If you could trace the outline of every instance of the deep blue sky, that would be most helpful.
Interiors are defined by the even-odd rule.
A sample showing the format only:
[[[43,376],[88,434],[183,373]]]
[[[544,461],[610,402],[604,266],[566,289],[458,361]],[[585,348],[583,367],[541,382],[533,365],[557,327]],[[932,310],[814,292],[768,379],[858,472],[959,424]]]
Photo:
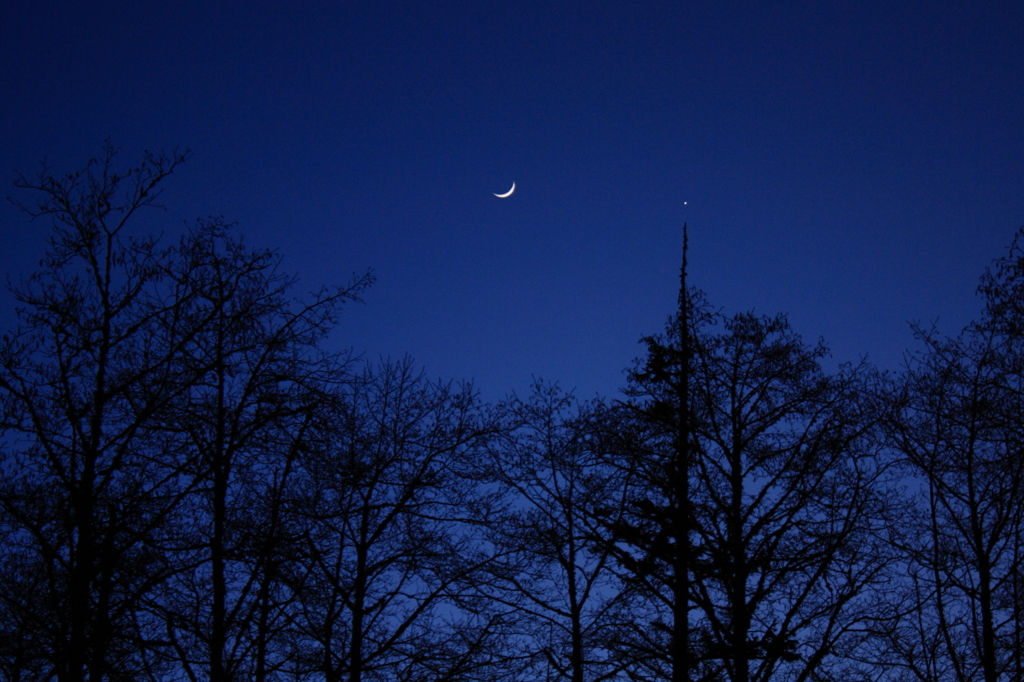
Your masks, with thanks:
[[[559,381],[584,396],[615,393],[643,335],[659,331],[675,305],[681,223],[690,224],[692,280],[726,311],[784,312],[809,341],[823,335],[840,362],[867,355],[882,368],[896,369],[912,340],[907,320],[935,320],[952,333],[976,313],[976,279],[1024,221],[1024,2],[962,2],[357,2],[89,3],[40,1],[7,3],[0,14],[0,172],[5,183],[46,156],[60,171],[78,168],[109,136],[131,163],[143,148],[189,146],[195,156],[167,182],[167,211],[146,221],[173,234],[182,220],[216,213],[236,222],[251,244],[277,247],[310,289],[372,268],[379,279],[363,305],[348,309],[333,342],[375,355],[411,354],[435,376],[474,379],[488,397],[526,387],[532,374]],[[0,270],[17,276],[36,265],[47,226],[0,207]],[[10,326],[10,297],[3,296],[1,319]],[[507,200],[493,198],[515,181],[518,190]]]

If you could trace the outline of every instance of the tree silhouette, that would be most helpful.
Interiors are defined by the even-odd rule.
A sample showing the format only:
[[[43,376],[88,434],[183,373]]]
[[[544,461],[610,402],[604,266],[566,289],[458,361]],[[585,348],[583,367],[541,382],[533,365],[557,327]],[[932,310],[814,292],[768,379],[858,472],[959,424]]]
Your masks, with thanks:
[[[285,295],[292,282],[273,273],[276,260],[269,252],[248,252],[218,223],[200,223],[176,247],[160,247],[154,238],[131,238],[129,223],[141,208],[156,206],[160,184],[188,155],[146,155],[141,165],[119,173],[114,166],[116,151],[108,144],[103,160],[90,162],[82,171],[58,178],[44,166],[34,179],[21,177],[16,185],[42,194],[28,213],[53,218],[53,232],[42,269],[17,288],[22,327],[4,338],[0,358],[0,399],[3,405],[4,467],[0,490],[3,536],[1,577],[5,578],[3,660],[9,677],[69,680],[157,677],[182,664],[188,673],[199,659],[209,663],[202,676],[226,679],[225,644],[236,621],[254,619],[226,606],[249,602],[247,580],[266,573],[253,569],[229,586],[227,568],[253,560],[250,548],[229,542],[235,487],[232,468],[252,471],[257,452],[278,463],[293,455],[309,425],[319,385],[332,367],[315,349],[338,304],[355,296],[368,279],[328,293],[294,312]],[[200,585],[208,568],[213,598],[194,611],[176,610],[183,593],[169,588]],[[195,646],[182,647],[180,631],[197,631],[207,609],[209,633],[202,636],[210,655],[197,657]],[[255,488],[277,490],[269,468]]]
[[[874,590],[886,575],[889,559],[878,536],[886,518],[885,466],[875,455],[873,429],[878,420],[868,390],[869,377],[864,366],[828,376],[819,366],[825,347],[806,347],[783,317],[765,318],[744,313],[722,321],[722,333],[704,337],[697,351],[694,371],[696,426],[701,452],[695,463],[695,487],[700,490],[695,512],[701,559],[695,582],[695,601],[707,623],[707,653],[733,682],[839,676],[836,654],[862,644],[857,631],[869,622]]]
[[[513,610],[534,679],[598,682],[618,676],[620,667],[608,651],[614,627],[625,618],[628,607],[623,589],[612,570],[613,550],[604,531],[610,518],[596,516],[599,510],[621,509],[621,487],[613,469],[599,459],[592,442],[593,420],[602,409],[596,405],[582,405],[553,385],[536,382],[526,400],[513,396],[499,405],[503,427],[491,443],[490,478],[501,488],[505,504],[500,513],[491,515],[488,536],[499,558],[493,563],[490,597]]]
[[[478,582],[491,557],[479,543],[472,508],[483,503],[472,475],[490,429],[471,388],[429,382],[405,360],[366,368],[358,380],[345,387],[328,439],[302,457],[303,479],[295,505],[308,522],[304,535],[296,628],[306,640],[300,668],[328,681],[411,680],[480,680],[492,673],[494,643],[504,624],[479,597]]]
[[[680,315],[670,321],[666,336],[647,338],[648,358],[631,374],[630,399],[622,408],[608,448],[634,481],[626,522],[616,528],[625,579],[647,595],[650,612],[632,624],[632,637],[623,643],[634,653],[638,677],[646,679],[728,679],[734,682],[819,676],[840,665],[839,652],[858,648],[865,640],[857,631],[869,619],[871,589],[884,578],[890,560],[876,536],[885,518],[885,466],[874,456],[876,415],[867,368],[848,369],[830,377],[819,368],[825,347],[806,347],[783,317],[764,318],[745,313],[728,319],[710,311],[699,293],[682,289]]]
[[[22,206],[32,217],[51,217],[53,230],[40,270],[13,291],[19,303],[20,328],[4,337],[0,357],[0,399],[3,405],[4,465],[0,493],[2,524],[4,667],[9,678],[78,680],[135,675],[152,634],[148,623],[135,617],[140,598],[161,578],[159,551],[150,543],[158,526],[182,498],[174,482],[180,471],[177,461],[153,457],[163,446],[153,418],[183,391],[191,379],[177,361],[178,352],[195,330],[174,315],[180,300],[162,282],[160,273],[172,253],[151,239],[129,239],[126,224],[141,209],[156,206],[160,184],[188,155],[147,155],[139,166],[117,173],[114,168],[115,151],[108,143],[102,160],[91,160],[84,170],[57,178],[44,166],[33,179],[21,175],[15,185],[40,195],[36,204]]]
[[[1024,342],[1021,312],[1022,261],[1019,234],[1007,257],[986,273],[981,288],[986,304],[985,315],[952,340],[918,329],[926,349],[914,356],[897,389],[891,426],[891,441],[921,485],[915,500],[917,513],[902,542],[913,582],[903,616],[890,632],[890,644],[898,655],[899,665],[918,679],[981,680],[988,682],[1019,678],[1024,670],[1021,660],[1024,552],[1024,462],[1020,456],[1024,436]]]
[[[249,250],[218,222],[202,222],[184,239],[180,251],[182,271],[168,274],[179,290],[190,292],[189,305],[178,312],[186,318],[203,322],[179,355],[179,360],[190,370],[191,383],[161,415],[160,427],[175,439],[188,463],[191,491],[173,554],[179,567],[153,608],[164,616],[177,661],[191,677],[226,681],[241,676],[260,678],[283,663],[273,661],[268,638],[277,627],[270,619],[284,615],[275,589],[280,567],[290,548],[280,503],[296,467],[296,458],[325,426],[324,410],[337,383],[347,380],[345,357],[323,355],[318,346],[335,321],[339,305],[354,298],[369,281],[364,277],[345,287],[321,291],[310,303],[293,303],[288,296],[295,281],[276,272],[277,256],[270,251]]]
[[[38,200],[21,206],[33,219],[50,219],[53,230],[39,271],[13,287],[20,324],[0,341],[0,680],[76,682],[114,680],[409,682],[668,682],[1003,682],[1024,677],[1024,230],[981,280],[984,313],[955,339],[916,329],[923,346],[898,378],[882,378],[865,364],[825,371],[826,346],[806,344],[783,316],[723,315],[687,284],[685,225],[678,311],[630,373],[623,401],[580,403],[551,384],[535,383],[529,396],[486,406],[469,385],[429,381],[408,359],[375,363],[324,350],[341,308],[370,284],[369,274],[299,301],[274,252],[249,247],[220,219],[198,221],[172,246],[131,232],[138,212],[157,206],[162,183],[189,154],[145,155],[139,165],[119,172],[109,143],[102,158],[69,175],[55,176],[47,167],[15,184]]]

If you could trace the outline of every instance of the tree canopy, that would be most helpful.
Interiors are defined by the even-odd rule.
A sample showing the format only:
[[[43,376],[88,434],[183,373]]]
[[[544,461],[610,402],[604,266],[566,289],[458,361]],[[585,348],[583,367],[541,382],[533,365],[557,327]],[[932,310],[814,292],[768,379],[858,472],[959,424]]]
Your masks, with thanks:
[[[620,399],[582,400],[538,379],[529,394],[487,404],[470,384],[432,380],[408,358],[372,360],[326,349],[342,309],[373,283],[369,273],[301,298],[275,251],[251,247],[223,220],[198,220],[173,244],[136,231],[137,214],[157,206],[161,188],[189,154],[145,155],[139,165],[122,170],[109,144],[102,158],[71,175],[18,176],[29,217],[51,221],[51,235],[38,271],[13,287],[19,322],[0,342],[0,681],[211,680],[526,682],[726,682],[1007,682],[1024,675],[1024,231],[981,278],[983,312],[953,338],[917,328],[922,347],[895,376],[863,363],[827,370],[825,343],[806,343],[783,315],[724,314],[686,282],[685,248],[678,309],[632,369]]]

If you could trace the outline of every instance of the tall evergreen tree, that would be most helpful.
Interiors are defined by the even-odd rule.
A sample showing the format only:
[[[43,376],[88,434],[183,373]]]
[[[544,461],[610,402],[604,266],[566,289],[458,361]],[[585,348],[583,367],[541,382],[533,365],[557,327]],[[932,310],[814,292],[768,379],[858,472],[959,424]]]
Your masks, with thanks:
[[[691,373],[697,332],[707,317],[698,293],[687,287],[688,232],[684,223],[678,313],[671,319],[666,337],[645,337],[648,353],[645,363],[632,372],[627,393],[631,400],[620,405],[605,432],[606,444],[622,473],[621,480],[627,495],[626,518],[615,518],[612,524],[619,562],[624,569],[623,578],[637,593],[646,595],[650,610],[647,623],[640,621],[624,624],[619,645],[636,676],[643,679],[668,679],[674,682],[687,682],[700,674],[699,650],[692,632],[691,611],[695,523],[691,484],[694,453]]]
[[[883,473],[872,451],[873,418],[867,368],[848,369],[830,377],[819,367],[825,347],[806,347],[783,317],[764,318],[745,313],[728,319],[709,310],[698,292],[685,288],[685,255],[679,314],[670,321],[666,336],[647,338],[648,358],[631,376],[630,401],[622,407],[609,447],[633,481],[629,519],[618,528],[619,556],[627,580],[648,597],[650,612],[623,643],[633,653],[637,678],[750,681],[814,676],[842,666],[840,653],[863,644],[854,633],[867,614],[869,589],[883,576],[887,560],[874,536],[884,508]]]

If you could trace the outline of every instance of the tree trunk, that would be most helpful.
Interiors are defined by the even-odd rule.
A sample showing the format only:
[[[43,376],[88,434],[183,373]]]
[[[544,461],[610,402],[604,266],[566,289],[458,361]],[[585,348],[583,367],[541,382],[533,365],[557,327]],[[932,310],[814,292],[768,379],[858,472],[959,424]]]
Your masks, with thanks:
[[[213,498],[212,511],[213,531],[210,543],[212,588],[210,655],[210,682],[228,682],[228,673],[224,660],[227,636],[226,583],[226,533],[227,495],[229,480],[229,467],[226,440],[225,409],[225,380],[222,361],[218,370],[217,402],[215,418],[216,430],[212,456]],[[223,344],[218,340],[219,348]]]
[[[674,484],[674,506],[673,533],[676,547],[673,571],[673,631],[672,654],[672,682],[689,682],[691,665],[689,610],[691,587],[690,583],[692,518],[690,507],[690,458],[691,432],[689,395],[691,348],[689,321],[689,305],[686,278],[688,239],[686,226],[684,223],[682,263],[680,274],[679,321],[680,364],[677,385],[677,417],[678,423],[675,441]]]

